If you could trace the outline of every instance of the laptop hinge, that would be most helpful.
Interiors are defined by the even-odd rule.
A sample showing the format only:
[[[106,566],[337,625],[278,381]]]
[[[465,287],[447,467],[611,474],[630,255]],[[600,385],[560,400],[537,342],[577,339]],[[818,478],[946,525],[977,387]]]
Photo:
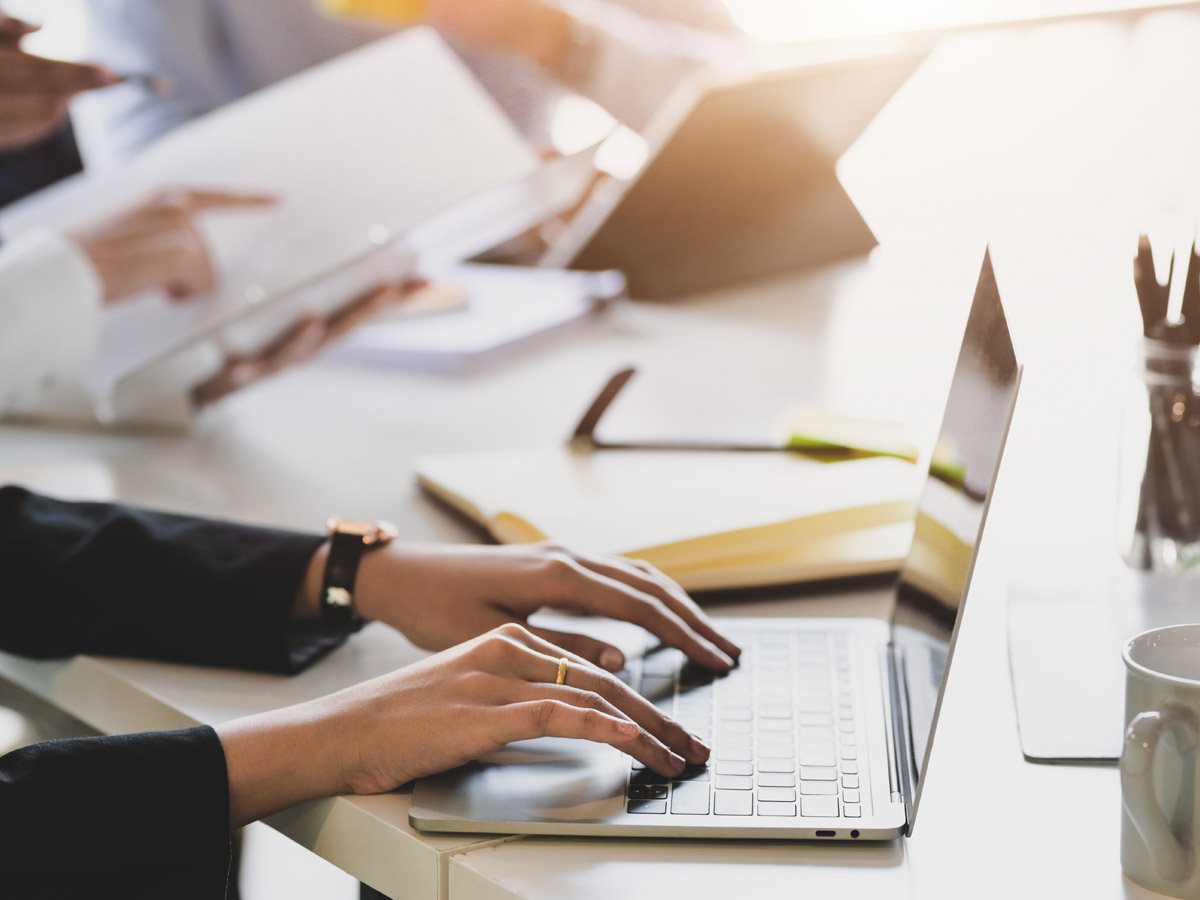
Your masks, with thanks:
[[[891,782],[892,801],[905,803],[906,822],[911,828],[912,792],[910,722],[904,673],[903,650],[890,642],[885,650],[886,658],[884,667],[888,678],[887,690],[889,699],[891,727],[891,741],[889,745],[889,778]]]

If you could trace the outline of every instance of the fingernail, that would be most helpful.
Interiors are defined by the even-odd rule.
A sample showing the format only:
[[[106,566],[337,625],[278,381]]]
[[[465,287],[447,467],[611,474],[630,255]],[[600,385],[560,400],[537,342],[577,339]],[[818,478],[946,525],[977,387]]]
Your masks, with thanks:
[[[611,647],[602,651],[599,660],[601,666],[605,669],[611,672],[615,672],[619,671],[624,667],[625,661],[623,655],[617,650]]]
[[[234,385],[239,387],[247,384],[254,380],[256,370],[253,364],[238,361],[230,366],[227,373],[230,382]]]
[[[319,345],[324,338],[326,333],[326,329],[324,323],[319,321],[313,321],[304,326],[304,330],[299,343],[304,350],[312,349]]]

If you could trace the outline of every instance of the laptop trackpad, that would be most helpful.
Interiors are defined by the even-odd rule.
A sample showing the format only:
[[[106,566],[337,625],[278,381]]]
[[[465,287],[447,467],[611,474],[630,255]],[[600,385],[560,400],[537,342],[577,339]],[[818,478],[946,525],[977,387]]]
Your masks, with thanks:
[[[612,748],[568,739],[545,738],[512,744],[476,762],[418,782],[414,789],[413,813],[423,827],[435,827],[438,820],[467,820],[504,822],[603,821],[622,814],[629,759]]]

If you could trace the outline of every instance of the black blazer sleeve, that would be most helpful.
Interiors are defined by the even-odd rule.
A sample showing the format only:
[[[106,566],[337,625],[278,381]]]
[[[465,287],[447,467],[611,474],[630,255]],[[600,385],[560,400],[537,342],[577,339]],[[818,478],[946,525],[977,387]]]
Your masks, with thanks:
[[[159,513],[108,504],[62,502],[10,487],[0,488],[0,650],[38,658],[61,657],[83,652],[146,658],[285,673],[299,671],[342,640],[314,629],[303,634],[289,625],[292,606],[311,557],[324,539],[318,536]]]
[[[36,898],[99,897],[218,900],[225,896],[230,864],[228,784],[224,756],[217,734],[207,725],[180,731],[56,741],[25,747],[0,759],[0,894],[23,900]]]
[[[11,487],[0,489],[0,649],[38,658],[89,652],[285,672],[298,670],[338,643],[337,636],[292,633],[288,622],[296,593],[321,537],[150,512],[107,504],[60,502]],[[224,897],[230,859],[228,782],[223,750],[214,729],[203,726],[182,731],[49,742],[23,748],[0,759],[0,895],[26,898],[88,896],[216,899]]]

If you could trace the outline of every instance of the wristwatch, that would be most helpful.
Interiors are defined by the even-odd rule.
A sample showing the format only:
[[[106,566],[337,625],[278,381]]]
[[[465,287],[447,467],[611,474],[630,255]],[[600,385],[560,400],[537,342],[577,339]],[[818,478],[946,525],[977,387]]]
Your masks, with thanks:
[[[375,523],[331,518],[327,523],[330,545],[326,562],[321,593],[321,615],[326,626],[336,632],[346,634],[359,631],[366,622],[356,613],[354,588],[358,569],[363,552],[384,547],[398,535],[397,527],[384,521]]]

